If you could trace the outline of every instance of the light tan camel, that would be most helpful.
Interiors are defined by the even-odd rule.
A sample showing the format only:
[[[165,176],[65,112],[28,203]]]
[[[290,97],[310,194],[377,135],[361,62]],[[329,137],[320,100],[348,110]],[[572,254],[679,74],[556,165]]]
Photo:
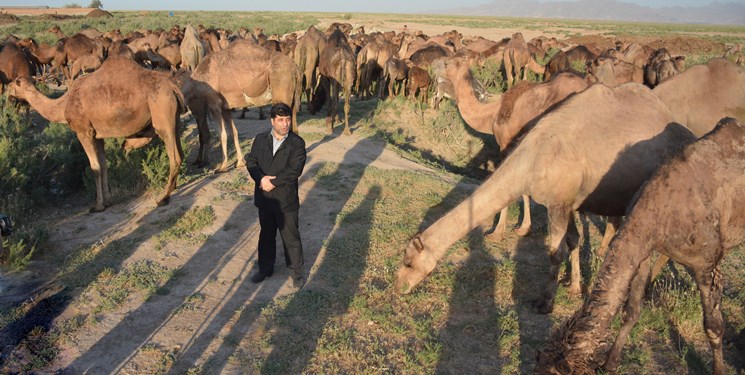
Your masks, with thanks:
[[[474,79],[467,59],[454,59],[444,61],[443,77],[452,82],[457,105],[462,118],[472,128],[480,133],[493,134],[504,156],[506,156],[508,148],[527,123],[570,95],[583,90],[588,86],[581,77],[570,74],[560,74],[549,82],[541,84],[526,83],[516,86],[494,100],[483,102],[476,96],[476,90],[473,85]],[[524,216],[521,226],[516,230],[521,237],[528,233],[531,225],[530,204],[529,196],[523,196]],[[498,223],[490,238],[496,241],[501,240],[506,229],[507,206],[501,211]],[[578,291],[579,285],[574,285],[573,289]]]
[[[350,46],[344,33],[340,30],[335,30],[328,39],[320,58],[319,69],[319,73],[323,77],[327,95],[328,109],[326,120],[328,133],[333,133],[333,126],[338,116],[338,110],[340,91],[344,92],[344,104],[345,122],[344,134],[351,134],[349,123],[349,118],[351,95],[351,90],[355,80],[355,58]]]
[[[91,208],[92,212],[102,211],[111,204],[111,194],[109,190],[106,160],[104,152],[104,138],[119,137],[128,137],[124,144],[125,149],[144,146],[157,134],[164,142],[170,165],[168,181],[164,193],[157,201],[158,206],[168,204],[171,192],[176,188],[176,179],[183,156],[178,135],[179,116],[184,107],[183,97],[176,84],[165,74],[146,70],[131,60],[119,57],[109,58],[97,71],[74,81],[66,93],[58,99],[50,99],[38,91],[31,79],[17,79],[10,86],[10,95],[24,99],[45,118],[52,122],[67,123],[76,134],[88,157],[96,186],[96,204]]]
[[[586,300],[583,307],[556,334],[546,350],[539,353],[535,374],[594,374],[602,364],[606,373],[614,373],[627,337],[640,315],[645,286],[650,270],[652,252],[657,251],[673,259],[690,270],[697,284],[702,302],[704,327],[713,353],[713,373],[719,375],[727,373],[723,360],[722,343],[724,328],[720,305],[724,284],[720,263],[730,250],[745,241],[745,199],[741,193],[745,188],[745,127],[732,118],[721,120],[714,130],[666,162],[644,186],[619,232],[610,245],[610,250],[597,275],[591,298]],[[609,331],[612,319],[624,302],[623,323],[616,339],[607,354],[603,353],[613,339]]]
[[[223,159],[222,163],[216,172],[224,172],[228,170],[228,135],[225,127],[231,127],[239,167],[245,165],[243,153],[240,147],[237,130],[230,114],[230,109],[249,107],[258,107],[272,103],[284,103],[292,107],[292,131],[297,133],[297,122],[296,115],[300,102],[300,74],[296,66],[289,57],[277,52],[271,52],[248,40],[237,40],[229,45],[226,49],[207,55],[192,73],[190,77],[177,77],[182,83],[182,91],[189,107],[198,124],[200,143],[200,152],[194,164],[204,165],[209,162],[209,147],[210,135],[208,123],[208,116],[219,125]]]
[[[182,68],[192,71],[196,68],[204,57],[205,53],[205,50],[197,32],[192,25],[188,23],[184,31],[184,36],[179,48],[181,54]]]
[[[676,121],[686,126],[699,137],[711,130],[713,125],[723,117],[733,117],[740,121],[745,123],[745,69],[723,58],[711,59],[707,64],[693,66],[658,85],[653,91],[667,106],[671,111]]]
[[[508,88],[512,86],[515,81],[519,80],[522,72],[522,79],[526,79],[527,73],[526,67],[531,60],[531,56],[528,45],[520,31],[512,35],[512,37],[505,47],[503,60],[505,69]]]
[[[319,31],[314,26],[310,26],[304,35],[298,39],[294,50],[293,59],[302,74],[302,91],[306,96],[306,101],[309,112],[313,115],[318,108],[312,108],[311,103],[318,81],[318,68],[320,55],[324,48],[326,41],[325,35]]]
[[[405,61],[394,57],[389,59],[385,64],[383,73],[383,77],[388,86],[388,97],[392,98],[396,95],[400,94],[401,88],[405,86],[409,68]]]
[[[637,84],[628,84],[612,89],[602,85],[594,85],[564,101],[558,106],[541,117],[490,177],[468,198],[425,230],[412,238],[406,248],[403,264],[396,274],[395,290],[408,292],[431,272],[450,246],[471,230],[487,222],[498,212],[522,195],[528,195],[548,209],[550,237],[550,270],[546,288],[535,306],[540,313],[552,312],[558,281],[559,267],[571,249],[572,277],[579,285],[579,235],[574,220],[573,211],[577,210],[607,216],[622,216],[635,193],[665,158],[684,143],[696,138],[685,126],[673,123],[672,116],[665,106],[647,87]]]

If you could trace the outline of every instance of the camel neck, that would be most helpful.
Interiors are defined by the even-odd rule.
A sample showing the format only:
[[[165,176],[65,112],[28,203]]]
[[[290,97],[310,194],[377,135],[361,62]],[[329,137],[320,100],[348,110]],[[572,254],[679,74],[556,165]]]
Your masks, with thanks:
[[[483,103],[479,101],[475,94],[472,84],[472,76],[467,67],[464,71],[458,71],[458,79],[453,81],[454,88],[456,95],[457,106],[463,120],[472,128],[480,133],[489,134],[493,134],[492,126],[496,118],[498,112],[501,106],[501,96],[488,102]]]
[[[422,237],[427,249],[432,252],[433,259],[440,259],[450,246],[476,227],[489,224],[495,214],[520,197],[524,192],[524,185],[522,181],[526,178],[526,174],[521,166],[520,160],[513,154],[485,181],[470,196],[424,231]]]
[[[57,99],[52,99],[47,97],[35,89],[28,91],[26,96],[23,98],[43,117],[49,121],[60,123],[67,123],[65,116],[65,108],[68,95],[67,93]]]

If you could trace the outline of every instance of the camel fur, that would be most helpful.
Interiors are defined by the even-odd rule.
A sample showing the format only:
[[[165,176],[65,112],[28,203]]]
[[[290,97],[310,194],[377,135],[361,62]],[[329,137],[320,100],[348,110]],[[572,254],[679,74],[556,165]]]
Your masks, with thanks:
[[[320,58],[319,67],[319,72],[323,79],[324,88],[327,94],[328,111],[326,119],[327,131],[333,133],[333,126],[338,117],[339,98],[342,90],[344,94],[344,110],[345,116],[344,121],[345,125],[344,130],[344,134],[351,134],[349,123],[349,114],[351,106],[350,102],[351,98],[351,90],[355,81],[355,58],[350,46],[345,35],[341,30],[338,29],[333,31],[327,41]]]
[[[164,193],[157,201],[158,207],[167,204],[171,193],[176,188],[176,179],[183,157],[177,128],[180,114],[184,108],[184,99],[177,85],[166,75],[144,69],[131,60],[119,57],[109,58],[98,70],[72,82],[68,91],[59,99],[50,99],[38,91],[31,79],[16,79],[10,86],[10,95],[26,100],[42,116],[50,121],[68,124],[79,140],[89,160],[96,187],[96,202],[91,212],[101,211],[111,204],[111,194],[109,190],[106,161],[104,153],[104,138],[127,137],[123,147],[128,149],[145,145],[157,134],[163,141],[169,158],[169,175]]]
[[[228,170],[228,154],[227,150],[228,138],[226,127],[231,127],[239,168],[245,165],[244,156],[239,143],[238,134],[229,109],[249,107],[259,107],[269,104],[283,102],[292,108],[292,131],[297,133],[297,120],[296,115],[300,102],[300,74],[296,66],[288,56],[267,50],[246,39],[233,42],[226,49],[207,55],[188,78],[184,72],[178,79],[182,82],[181,88],[189,108],[197,121],[200,141],[200,150],[195,165],[206,165],[209,161],[209,147],[210,135],[207,116],[219,124],[223,159],[222,163],[215,172],[224,172]]]
[[[562,102],[559,106],[541,116],[497,169],[472,195],[425,230],[412,238],[406,248],[403,264],[396,273],[396,291],[408,292],[431,272],[450,246],[471,230],[487,222],[498,212],[522,195],[528,195],[548,209],[550,241],[550,270],[547,285],[536,305],[539,313],[551,313],[557,287],[559,267],[566,257],[567,251],[571,249],[572,279],[579,280],[578,232],[573,217],[574,210],[608,216],[622,216],[633,195],[667,155],[695,137],[682,125],[673,123],[673,117],[662,102],[645,86],[637,84],[626,84],[614,89],[601,85],[594,85]]]
[[[745,126],[732,118],[722,119],[713,131],[686,148],[662,166],[640,191],[616,237],[611,242],[609,252],[600,269],[591,296],[574,316],[556,335],[547,349],[539,353],[535,374],[575,373],[580,374],[595,374],[595,369],[602,365],[606,372],[615,372],[622,348],[630,331],[640,316],[645,284],[649,274],[652,251],[656,250],[683,265],[691,272],[697,284],[702,302],[704,326],[713,353],[713,374],[726,374],[722,352],[722,341],[724,326],[720,306],[723,284],[720,263],[730,250],[745,241],[745,199],[741,193],[745,187]],[[614,316],[625,301],[623,321],[617,338],[605,356],[604,352],[611,340],[609,329]]]

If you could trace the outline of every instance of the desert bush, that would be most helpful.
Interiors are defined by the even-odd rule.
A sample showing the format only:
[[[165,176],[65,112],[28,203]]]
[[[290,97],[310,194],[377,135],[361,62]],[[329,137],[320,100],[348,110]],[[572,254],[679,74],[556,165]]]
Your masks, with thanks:
[[[501,65],[493,60],[487,59],[482,66],[475,66],[471,68],[473,75],[486,89],[490,94],[498,94],[504,92],[506,88],[506,84],[504,80],[501,68]]]

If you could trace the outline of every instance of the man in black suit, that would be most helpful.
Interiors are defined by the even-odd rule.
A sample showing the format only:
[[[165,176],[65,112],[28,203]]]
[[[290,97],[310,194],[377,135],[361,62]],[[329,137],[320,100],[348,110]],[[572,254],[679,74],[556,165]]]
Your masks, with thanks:
[[[251,150],[246,159],[248,171],[255,183],[255,195],[254,202],[259,211],[260,233],[258,248],[258,272],[251,277],[252,282],[259,283],[273,274],[276,255],[276,234],[279,229],[283,244],[286,266],[292,270],[293,284],[296,288],[301,288],[305,282],[303,268],[304,260],[298,222],[299,199],[298,192],[298,179],[302,172],[306,161],[305,141],[299,136],[291,132],[292,112],[289,106],[283,103],[272,105],[271,114],[272,131],[257,135],[253,142]]]

